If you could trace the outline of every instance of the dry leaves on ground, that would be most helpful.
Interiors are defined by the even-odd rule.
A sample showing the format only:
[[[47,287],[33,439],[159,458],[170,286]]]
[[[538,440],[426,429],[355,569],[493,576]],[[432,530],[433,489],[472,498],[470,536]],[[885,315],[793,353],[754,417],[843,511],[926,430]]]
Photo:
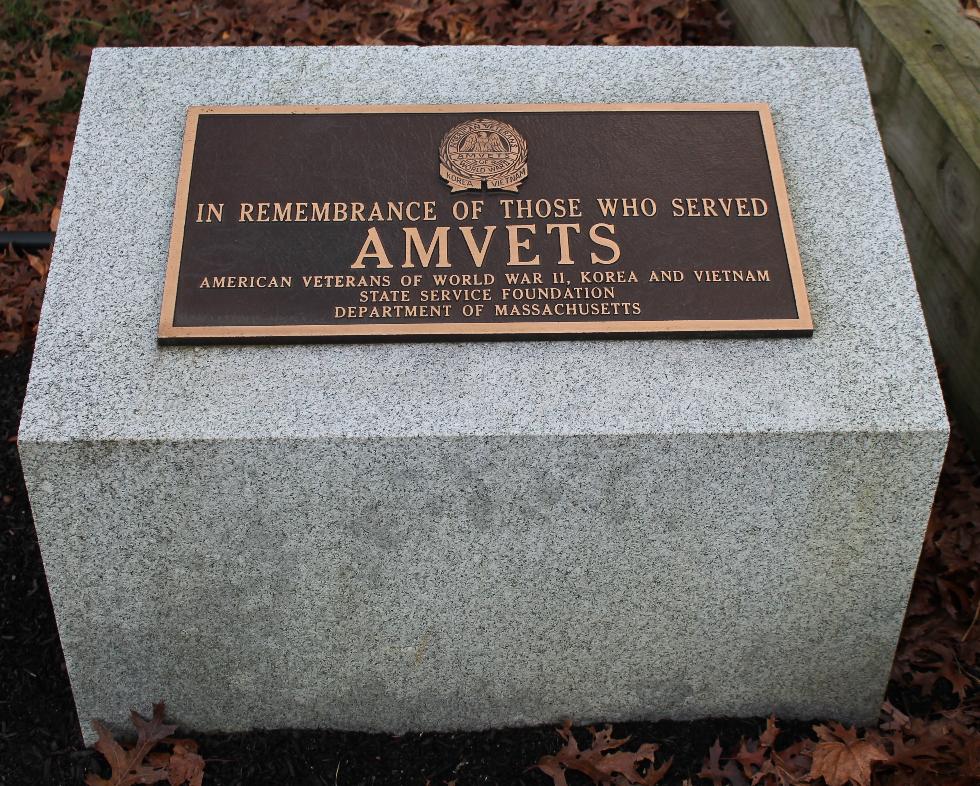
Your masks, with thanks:
[[[956,439],[951,444],[943,472],[940,493],[937,497],[929,524],[900,642],[893,668],[892,679],[902,686],[918,688],[924,695],[931,695],[938,688],[951,691],[961,703],[980,686],[980,626],[976,623],[980,609],[980,563],[976,557],[980,552],[980,472],[964,457],[965,446]]]
[[[860,738],[855,727],[848,728],[838,723],[833,723],[828,726],[818,725],[813,727],[820,741],[813,747],[809,780],[822,778],[828,786],[846,786],[851,783],[857,786],[867,786],[871,781],[872,769],[875,763],[888,761],[890,757],[880,746],[875,738],[871,736]]]
[[[22,344],[31,342],[39,317],[51,252],[47,250],[34,254],[16,251],[10,247],[0,250],[0,353],[15,352]]]
[[[579,772],[601,786],[652,786],[660,782],[671,767],[672,758],[657,767],[654,759],[660,746],[647,742],[634,751],[621,750],[630,738],[616,739],[612,737],[612,726],[606,726],[601,732],[589,727],[592,738],[591,746],[581,750],[568,721],[563,728],[557,730],[565,744],[555,755],[542,757],[536,767],[551,777],[555,786],[567,786],[567,772]]]
[[[792,786],[803,783],[811,767],[813,748],[812,740],[799,740],[779,751],[774,747],[780,731],[775,717],[769,717],[765,731],[757,739],[741,740],[737,751],[726,757],[722,756],[723,751],[720,741],[716,741],[710,750],[698,775],[702,779],[710,781],[713,786],[746,786],[750,784],[762,784],[766,786]]]
[[[134,711],[130,715],[138,734],[134,747],[127,748],[116,741],[109,730],[97,720],[91,724],[99,736],[94,748],[104,756],[112,770],[107,779],[92,773],[86,776],[86,785],[91,786],[128,786],[166,782],[173,786],[202,786],[205,762],[197,752],[197,744],[192,740],[171,737],[177,726],[164,724],[165,705],[158,703],[154,705],[151,719],[147,720]],[[170,745],[171,751],[153,750],[162,745]]]
[[[715,786],[879,786],[963,786],[980,783],[980,736],[975,728],[976,717],[940,717],[930,720],[909,718],[886,702],[880,727],[861,733],[856,729],[836,723],[814,725],[815,739],[797,740],[779,750],[775,745],[778,727],[774,718],[770,718],[766,732],[758,739],[741,741],[737,750],[723,757],[721,744],[715,742],[698,775]]]

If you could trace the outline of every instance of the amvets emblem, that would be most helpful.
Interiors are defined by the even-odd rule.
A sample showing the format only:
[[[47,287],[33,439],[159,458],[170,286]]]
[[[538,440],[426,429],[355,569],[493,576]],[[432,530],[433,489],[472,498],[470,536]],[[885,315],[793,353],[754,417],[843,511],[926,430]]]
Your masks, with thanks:
[[[476,119],[461,123],[453,128],[444,136],[440,145],[440,175],[450,186],[453,192],[471,189],[479,190],[484,182],[488,188],[516,192],[527,175],[527,144],[517,131],[507,123],[491,119]]]

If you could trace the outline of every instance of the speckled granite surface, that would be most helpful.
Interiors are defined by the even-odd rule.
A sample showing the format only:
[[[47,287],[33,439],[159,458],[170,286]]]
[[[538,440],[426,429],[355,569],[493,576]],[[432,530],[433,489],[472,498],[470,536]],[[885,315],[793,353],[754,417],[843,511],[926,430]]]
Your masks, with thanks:
[[[946,440],[947,421],[859,59],[852,50],[598,48],[298,48],[97,50],[89,74],[19,442],[79,715],[123,723],[128,709],[164,697],[175,719],[199,729],[319,725],[371,729],[466,728],[556,721],[764,714],[872,719],[890,666]],[[648,340],[267,346],[157,347],[156,333],[185,109],[189,104],[766,101],[773,110],[815,323],[811,340]]]

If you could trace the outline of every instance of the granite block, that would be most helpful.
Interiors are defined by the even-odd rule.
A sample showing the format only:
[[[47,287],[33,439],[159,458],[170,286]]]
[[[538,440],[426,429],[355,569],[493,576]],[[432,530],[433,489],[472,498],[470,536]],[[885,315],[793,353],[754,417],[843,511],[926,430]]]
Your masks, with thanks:
[[[130,707],[165,698],[174,719],[198,730],[291,726],[387,730],[462,729],[551,722],[764,714],[874,719],[893,656],[948,435],[946,415],[859,57],[845,49],[502,47],[96,49],[89,73],[20,433],[20,449],[53,602],[83,730],[92,716],[123,724]],[[671,102],[769,102],[773,112],[815,325],[813,338],[600,340],[271,346],[157,346],[156,333],[186,107],[195,104]]]

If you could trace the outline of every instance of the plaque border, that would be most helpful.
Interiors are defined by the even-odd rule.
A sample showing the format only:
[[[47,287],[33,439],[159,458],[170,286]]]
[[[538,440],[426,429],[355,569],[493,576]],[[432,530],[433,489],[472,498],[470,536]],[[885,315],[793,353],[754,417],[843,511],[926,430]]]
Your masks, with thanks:
[[[199,342],[230,340],[254,341],[283,339],[331,341],[382,340],[450,340],[454,338],[503,339],[514,336],[529,338],[622,337],[655,335],[721,337],[727,334],[747,335],[812,336],[813,323],[771,110],[768,103],[560,103],[556,104],[509,104],[227,105],[189,106],[187,110],[158,332],[160,343]],[[797,311],[796,319],[616,321],[465,323],[359,324],[353,325],[319,324],[202,326],[177,326],[173,324],[189,186],[199,117],[206,115],[227,114],[353,114],[521,112],[561,112],[565,111],[586,112],[719,112],[755,112],[759,114]]]

